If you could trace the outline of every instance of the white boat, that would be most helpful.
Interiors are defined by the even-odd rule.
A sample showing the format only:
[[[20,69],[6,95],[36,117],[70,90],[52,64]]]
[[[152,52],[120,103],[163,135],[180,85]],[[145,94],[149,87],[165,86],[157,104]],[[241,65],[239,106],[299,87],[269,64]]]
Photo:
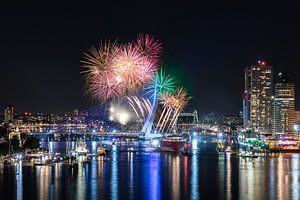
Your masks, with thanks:
[[[36,165],[46,165],[50,164],[51,158],[50,160],[50,156],[41,155],[39,156],[34,158],[33,160],[33,164]]]
[[[76,153],[79,155],[86,155],[88,152],[87,146],[85,141],[82,139],[81,139],[77,142],[76,147]]]

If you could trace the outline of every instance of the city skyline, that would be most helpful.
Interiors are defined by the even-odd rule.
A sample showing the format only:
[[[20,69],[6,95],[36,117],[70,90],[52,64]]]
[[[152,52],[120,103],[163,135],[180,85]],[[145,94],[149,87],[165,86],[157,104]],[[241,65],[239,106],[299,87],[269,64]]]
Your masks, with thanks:
[[[107,11],[97,12],[96,4],[94,8],[77,5],[67,5],[60,7],[27,4],[15,8],[13,4],[7,4],[2,7],[1,17],[3,21],[3,30],[0,34],[3,40],[0,50],[3,60],[1,66],[2,72],[6,75],[1,78],[0,89],[3,93],[0,103],[0,107],[11,104],[17,108],[17,112],[67,112],[78,106],[80,110],[93,106],[83,94],[83,83],[80,66],[80,62],[83,58],[82,52],[86,52],[91,46],[103,39],[114,39],[118,38],[120,42],[127,42],[139,32],[154,34],[162,43],[164,47],[162,61],[169,71],[175,74],[180,81],[187,89],[192,97],[188,110],[196,109],[201,113],[208,113],[212,112],[234,114],[242,110],[243,74],[244,68],[256,63],[260,59],[265,60],[274,68],[274,75],[287,70],[294,80],[296,86],[300,84],[295,76],[299,73],[297,55],[299,43],[296,10],[292,5],[284,6],[265,3],[256,4],[246,7],[241,4],[229,5],[221,4],[217,5],[203,4],[202,7],[176,4],[168,11],[168,16],[163,12],[168,9],[168,4],[161,3],[141,9],[135,4],[123,5],[129,10],[136,11],[120,20],[120,16],[126,11],[115,7],[118,16],[113,16]],[[188,11],[186,15],[180,14],[181,9]],[[296,110],[299,106],[299,99],[296,98]],[[214,8],[215,12],[208,12],[209,8]],[[296,87],[295,94],[299,93],[300,88]],[[278,16],[275,11],[281,11],[282,15]],[[274,11],[265,15],[266,10]],[[225,106],[219,102],[227,102]]]
[[[298,54],[300,50],[300,3],[249,1],[225,2],[211,1],[206,2],[154,1],[114,1],[45,3],[41,2],[6,2],[0,4],[0,55],[1,59],[0,96],[0,199],[158,199],[300,199],[300,86],[300,62]]]

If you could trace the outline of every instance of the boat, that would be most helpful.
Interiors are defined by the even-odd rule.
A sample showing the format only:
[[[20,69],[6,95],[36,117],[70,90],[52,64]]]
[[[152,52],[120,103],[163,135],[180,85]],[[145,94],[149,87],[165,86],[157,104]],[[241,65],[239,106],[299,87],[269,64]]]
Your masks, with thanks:
[[[81,139],[77,142],[76,147],[76,153],[79,155],[86,155],[88,152],[87,146],[85,141],[82,139]]]
[[[35,158],[34,157],[33,164],[34,165],[38,165],[36,166],[43,165],[49,165],[51,163],[50,156],[46,156],[42,155],[40,156],[39,156]]]
[[[257,158],[259,157],[251,152],[247,151],[241,151],[238,155],[239,157],[246,158]]]
[[[185,138],[181,136],[175,135],[171,136],[163,137],[160,141],[160,150],[162,151],[173,152],[178,153],[182,151],[187,142]]]
[[[51,159],[51,162],[54,163],[58,163],[64,160],[63,159],[63,158],[60,153],[55,153],[54,157]]]
[[[33,152],[28,152],[22,160],[24,165],[47,165],[51,163],[51,158],[48,152],[44,151],[35,151]]]

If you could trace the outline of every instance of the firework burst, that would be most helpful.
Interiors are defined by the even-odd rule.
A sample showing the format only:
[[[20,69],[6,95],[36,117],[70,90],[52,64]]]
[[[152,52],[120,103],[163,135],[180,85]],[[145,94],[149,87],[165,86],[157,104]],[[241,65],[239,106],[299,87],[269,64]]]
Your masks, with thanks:
[[[166,94],[167,95],[174,94],[176,90],[176,79],[172,76],[168,74],[168,75],[164,72],[162,68],[157,72],[156,72],[154,80],[146,89],[148,91],[145,93],[150,94],[151,94],[152,98],[155,90],[156,90],[157,95],[158,99],[162,99],[163,102]]]
[[[151,59],[151,61],[157,64],[159,60],[160,55],[162,51],[162,46],[159,40],[156,39],[152,36],[148,34],[140,34],[136,39],[134,42],[135,45],[142,54],[150,59]]]
[[[128,97],[128,95],[126,98],[128,103],[134,111],[136,115],[139,119],[145,119],[146,115],[151,112],[151,104],[149,100],[141,97],[136,96],[132,96]]]
[[[118,83],[117,76],[115,70],[112,65],[112,55],[118,51],[118,47],[116,42],[105,41],[100,43],[98,48],[93,46],[89,52],[84,54],[84,60],[82,61],[83,65],[82,67],[86,69],[81,73],[84,73],[85,82],[86,88],[85,92],[89,95],[95,99],[99,100],[103,100],[105,101],[114,97],[121,95],[122,91],[122,85]]]
[[[161,50],[161,44],[151,36],[146,35],[142,35],[138,37],[137,41],[123,45],[119,45],[115,42],[105,41],[100,43],[99,48],[92,47],[89,53],[84,53],[84,58],[82,62],[85,69],[82,73],[84,73],[85,83],[86,88],[85,93],[97,100],[101,101],[105,101],[124,96],[130,93],[136,92],[153,81],[156,72],[158,68],[157,64]]]
[[[151,62],[151,60],[146,57],[133,45],[130,43],[127,45],[123,45],[114,57],[112,65],[119,77],[120,81],[124,85],[127,92],[135,92],[139,89],[147,84],[153,80],[155,72],[157,68],[155,64]]]
[[[178,89],[177,87],[175,94],[168,93],[168,92],[162,95],[160,99],[160,102],[163,107],[163,111],[159,120],[157,124],[157,127],[159,127],[159,132],[163,132],[166,127],[167,124],[169,124],[167,130],[173,127],[174,126],[179,114],[184,108],[188,102],[189,98],[185,89],[181,87],[179,87]]]

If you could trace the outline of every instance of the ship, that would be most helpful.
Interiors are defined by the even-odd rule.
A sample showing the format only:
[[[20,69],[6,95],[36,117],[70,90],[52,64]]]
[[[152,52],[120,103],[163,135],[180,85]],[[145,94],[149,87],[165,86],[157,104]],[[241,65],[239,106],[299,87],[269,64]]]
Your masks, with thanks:
[[[88,152],[87,145],[86,147],[86,142],[84,140],[81,139],[77,142],[76,147],[76,153],[79,155],[86,155]]]
[[[160,141],[160,150],[163,151],[178,153],[183,151],[185,146],[186,146],[187,142],[188,141],[184,138],[185,137],[175,135],[171,136],[163,137]]]

